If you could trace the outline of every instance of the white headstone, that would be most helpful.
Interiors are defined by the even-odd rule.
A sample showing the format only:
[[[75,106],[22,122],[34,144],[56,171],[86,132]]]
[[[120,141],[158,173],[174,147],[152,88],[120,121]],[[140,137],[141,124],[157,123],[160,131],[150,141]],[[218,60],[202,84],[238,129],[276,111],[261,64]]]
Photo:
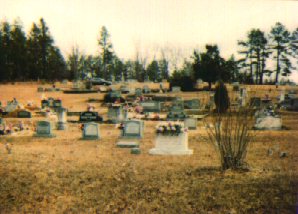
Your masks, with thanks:
[[[84,139],[99,139],[99,129],[98,124],[94,123],[86,123],[85,125],[84,123],[83,138]]]
[[[188,134],[189,133],[185,132],[178,135],[167,135],[157,134],[155,142],[155,148],[149,150],[149,154],[156,155],[189,155],[193,154],[193,150],[188,149]]]

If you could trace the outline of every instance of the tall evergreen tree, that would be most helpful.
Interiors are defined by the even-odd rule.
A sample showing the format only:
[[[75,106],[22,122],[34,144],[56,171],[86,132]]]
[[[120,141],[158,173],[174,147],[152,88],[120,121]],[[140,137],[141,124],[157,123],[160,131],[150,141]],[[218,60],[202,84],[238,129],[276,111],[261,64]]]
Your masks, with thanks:
[[[12,79],[15,80],[23,80],[28,78],[27,73],[28,73],[27,66],[27,55],[26,40],[26,36],[22,28],[22,24],[21,24],[20,20],[16,20],[13,25],[11,33],[11,53],[13,57],[12,56],[13,70]]]
[[[41,73],[42,68],[41,55],[41,48],[39,44],[40,34],[41,32],[38,26],[34,23],[33,24],[29,34],[27,42],[27,57],[28,55],[27,62],[29,64],[27,64],[29,71],[29,75],[30,79],[35,79],[42,78]]]
[[[41,18],[40,21],[39,26],[40,30],[39,41],[41,49],[41,53],[42,69],[41,77],[44,78],[45,78],[50,75],[47,74],[48,70],[49,62],[49,57],[50,51],[53,47],[53,40],[51,35],[50,34],[49,29],[46,24],[43,18]]]
[[[154,59],[155,60],[151,60],[153,61],[148,65],[146,70],[150,81],[160,81],[161,79],[160,71],[159,69],[158,62]]]
[[[295,61],[298,66],[298,28],[296,28],[292,33],[290,39],[291,39],[290,44],[291,50],[291,54]]]
[[[107,28],[104,26],[101,28],[100,37],[98,40],[98,43],[100,47],[101,51],[102,62],[103,68],[103,74],[104,78],[111,78],[109,72],[109,64],[112,64],[113,56],[114,56],[113,51],[113,47],[111,42],[110,35],[108,32]]]
[[[13,75],[13,63],[12,46],[11,29],[11,25],[7,22],[6,21],[2,23],[2,54],[3,60],[2,75],[3,80],[11,80]]]
[[[289,58],[290,50],[290,33],[285,27],[285,26],[278,22],[272,28],[270,32],[269,37],[271,40],[271,48],[274,53],[275,51],[275,55],[274,58],[276,62],[276,68],[275,70],[276,74],[275,79],[275,83],[279,83],[279,75],[288,76],[291,72],[292,67],[291,62]]]
[[[194,54],[194,60],[193,67],[194,75],[196,79],[200,78],[201,79],[209,84],[209,89],[211,89],[211,85],[216,81],[225,77],[226,76],[224,68],[224,60],[221,56],[220,58],[220,53],[217,45],[206,45],[206,52],[199,54],[196,51]]]

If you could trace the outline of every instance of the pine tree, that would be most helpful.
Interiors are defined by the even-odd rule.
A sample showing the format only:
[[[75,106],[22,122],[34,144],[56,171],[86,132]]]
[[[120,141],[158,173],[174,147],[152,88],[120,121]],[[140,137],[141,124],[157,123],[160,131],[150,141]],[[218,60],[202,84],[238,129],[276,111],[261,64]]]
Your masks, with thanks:
[[[271,40],[271,48],[274,53],[275,51],[275,55],[274,58],[276,62],[276,66],[275,73],[276,71],[275,81],[276,85],[279,81],[279,75],[288,76],[291,72],[292,67],[291,62],[289,58],[290,52],[290,33],[285,27],[285,26],[278,22],[272,28],[270,32],[269,36]]]

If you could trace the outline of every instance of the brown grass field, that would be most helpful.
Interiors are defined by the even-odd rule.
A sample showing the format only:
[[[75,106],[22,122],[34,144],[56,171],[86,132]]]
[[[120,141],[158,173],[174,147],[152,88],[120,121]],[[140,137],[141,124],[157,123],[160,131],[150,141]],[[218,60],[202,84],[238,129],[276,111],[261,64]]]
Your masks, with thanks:
[[[145,121],[144,137],[140,146],[142,153],[138,155],[130,154],[130,149],[117,148],[115,144],[120,132],[111,124],[100,124],[101,140],[90,141],[80,140],[81,134],[78,123],[69,123],[67,132],[54,130],[57,138],[45,139],[32,137],[32,132],[28,132],[18,136],[8,136],[0,137],[0,213],[181,213],[297,213],[298,151],[298,113],[282,111],[283,125],[289,129],[278,131],[257,131],[255,141],[248,147],[247,161],[250,167],[249,172],[228,171],[222,172],[220,168],[220,160],[214,147],[206,141],[207,133],[201,121],[197,130],[189,132],[189,147],[194,150],[194,154],[190,156],[153,156],[148,154],[149,149],[154,148],[154,136],[156,121]],[[15,84],[0,85],[0,100],[3,104],[15,97],[24,104],[30,100],[40,105],[41,93],[37,93],[37,83],[17,83]],[[85,111],[88,98],[102,98],[104,94],[64,94],[60,92],[48,92],[47,96],[62,98],[63,105],[71,111]],[[250,86],[249,94],[263,96],[268,93],[272,97],[278,96],[280,88],[276,90],[274,86]],[[208,94],[204,92],[190,92],[174,94],[188,99],[196,97],[206,101]],[[4,145],[7,141],[12,144],[12,153],[8,154]],[[23,119],[26,123],[44,119],[35,115],[32,119]],[[104,114],[107,109],[95,103],[96,110]],[[280,152],[287,152],[287,157],[283,158],[278,157]],[[15,118],[7,118],[6,121],[13,122],[20,120]],[[267,156],[268,149],[273,149],[273,155]]]

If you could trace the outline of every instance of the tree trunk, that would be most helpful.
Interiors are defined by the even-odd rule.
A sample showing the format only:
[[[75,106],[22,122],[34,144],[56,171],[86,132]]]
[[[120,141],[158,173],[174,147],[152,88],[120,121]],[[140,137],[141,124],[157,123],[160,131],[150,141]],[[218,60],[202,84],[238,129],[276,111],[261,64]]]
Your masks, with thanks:
[[[208,82],[209,91],[211,91],[212,86],[212,82]]]
[[[278,79],[280,71],[280,65],[279,61],[280,53],[278,49],[277,51],[277,64],[276,73],[275,84],[279,83],[278,82]]]

